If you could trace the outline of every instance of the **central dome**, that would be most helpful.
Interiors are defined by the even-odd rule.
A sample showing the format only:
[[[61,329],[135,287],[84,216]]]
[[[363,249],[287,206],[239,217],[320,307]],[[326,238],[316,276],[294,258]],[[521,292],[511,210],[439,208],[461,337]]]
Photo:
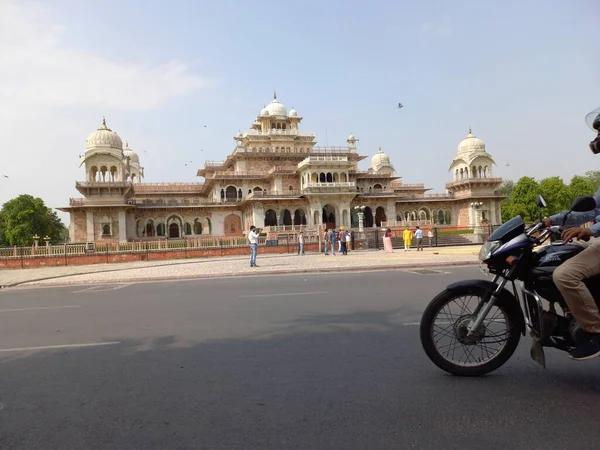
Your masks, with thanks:
[[[377,169],[383,166],[391,166],[391,162],[389,156],[385,153],[382,150],[380,146],[378,152],[372,157],[371,162],[371,166],[373,169]]]
[[[107,147],[123,151],[123,144],[121,138],[117,134],[107,127],[106,121],[107,120],[103,119],[102,126],[88,136],[87,141],[86,139],[87,148],[100,147]]]
[[[471,130],[469,127],[469,132],[466,138],[465,138],[458,144],[457,149],[457,153],[460,154],[478,152],[486,152],[486,147],[485,142],[473,135]]]
[[[277,99],[276,93],[274,93],[274,97],[271,103],[262,109],[260,116],[283,116],[287,117],[287,111],[284,105],[280,103]]]

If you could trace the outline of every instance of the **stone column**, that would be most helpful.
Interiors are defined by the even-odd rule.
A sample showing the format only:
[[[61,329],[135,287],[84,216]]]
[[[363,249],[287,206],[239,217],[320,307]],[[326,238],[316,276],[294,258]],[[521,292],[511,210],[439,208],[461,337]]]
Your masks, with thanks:
[[[95,242],[94,223],[94,215],[93,211],[86,211],[86,226],[87,234],[86,238],[87,242]]]
[[[396,221],[396,203],[394,199],[388,199],[386,207],[386,218],[388,223]]]
[[[118,212],[119,234],[119,241],[122,242],[127,242],[127,234],[126,229],[127,231],[126,220],[126,213],[124,210]]]
[[[69,234],[69,241],[71,242],[75,242],[75,215],[74,211],[71,211],[70,214]]]
[[[252,224],[256,226],[258,228],[264,228],[265,224],[264,223],[264,210],[262,206],[263,205],[258,203],[253,205],[252,214]]]

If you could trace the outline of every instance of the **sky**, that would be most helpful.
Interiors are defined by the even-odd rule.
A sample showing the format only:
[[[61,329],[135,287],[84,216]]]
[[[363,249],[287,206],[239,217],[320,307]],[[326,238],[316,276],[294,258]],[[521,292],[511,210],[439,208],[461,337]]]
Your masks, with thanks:
[[[567,181],[574,175],[600,168],[600,156],[594,157],[587,147],[594,134],[585,126],[584,115],[600,105],[600,63],[597,33],[600,5],[597,0],[443,1],[332,1],[274,2],[270,1],[134,0],[0,0],[0,204],[25,192],[42,198],[49,207],[67,206],[69,197],[81,197],[73,185],[85,177],[77,156],[84,153],[86,137],[101,125],[102,117],[140,156],[147,182],[181,181],[200,182],[195,172],[207,160],[222,160],[234,150],[234,134],[249,127],[276,88],[279,101],[303,115],[302,130],[316,132],[318,145],[343,145],[351,132],[359,139],[359,152],[370,157],[382,146],[405,183],[424,183],[435,192],[443,192],[456,147],[471,126],[497,163],[494,174],[514,181],[524,175],[540,178],[558,175]]]

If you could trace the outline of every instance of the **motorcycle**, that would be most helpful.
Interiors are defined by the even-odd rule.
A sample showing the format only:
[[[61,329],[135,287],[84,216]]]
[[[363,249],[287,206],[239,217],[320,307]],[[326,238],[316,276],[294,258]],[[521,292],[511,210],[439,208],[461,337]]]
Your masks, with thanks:
[[[520,216],[514,217],[492,232],[480,250],[482,269],[493,276],[492,280],[479,279],[460,281],[450,285],[430,302],[423,314],[420,324],[420,336],[423,349],[431,361],[444,371],[458,376],[480,376],[496,370],[509,360],[518,346],[521,335],[525,336],[528,331],[532,339],[531,358],[546,368],[544,347],[552,347],[569,353],[581,337],[582,331],[552,279],[553,272],[558,266],[582,251],[586,247],[579,243],[564,242],[553,239],[551,245],[541,246],[550,238],[559,237],[569,215],[573,212],[592,211],[596,206],[595,198],[583,196],[575,199],[561,226],[545,227],[542,220],[528,229]],[[600,306],[600,274],[584,282]],[[547,205],[540,195],[537,202],[541,220],[541,209]]]

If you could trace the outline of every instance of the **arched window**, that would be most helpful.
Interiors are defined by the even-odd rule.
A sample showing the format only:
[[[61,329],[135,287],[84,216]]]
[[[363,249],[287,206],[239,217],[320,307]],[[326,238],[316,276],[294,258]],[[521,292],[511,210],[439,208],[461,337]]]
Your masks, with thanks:
[[[233,201],[237,198],[238,194],[237,190],[235,186],[228,186],[225,191],[225,196],[227,201]]]
[[[330,183],[334,181],[333,180],[332,173],[327,173],[326,178],[326,182]]]
[[[320,173],[319,178],[319,182],[323,183],[326,182],[326,177],[325,173]]]
[[[105,236],[110,236],[111,234],[111,228],[110,224],[106,224],[102,225],[102,235]]]
[[[175,222],[172,222],[169,226],[169,238],[180,238],[180,231],[179,224]]]
[[[485,166],[483,172],[483,176],[484,178],[488,178],[488,166]]]
[[[381,190],[382,188],[381,184],[376,184],[373,186],[374,190]]]
[[[294,189],[293,186],[290,185],[288,189],[290,191],[288,192],[293,192]]]
[[[194,222],[194,234],[197,235],[201,235],[203,230],[202,225],[199,219],[195,219]]]
[[[192,225],[190,223],[186,222],[184,226],[184,231],[185,235],[192,235]]]
[[[241,199],[242,199],[243,194],[242,191],[241,187],[238,191],[238,198]]]
[[[225,192],[222,188],[220,194],[222,201],[225,197]]]
[[[333,181],[334,183],[339,181],[339,176],[337,172],[335,173],[333,173]]]
[[[277,216],[275,211],[271,209],[270,209],[265,212],[265,221],[264,219],[265,226],[276,226],[277,224]]]
[[[156,227],[156,232],[157,236],[162,237],[166,236],[165,235],[165,224],[163,223],[159,223]]]

